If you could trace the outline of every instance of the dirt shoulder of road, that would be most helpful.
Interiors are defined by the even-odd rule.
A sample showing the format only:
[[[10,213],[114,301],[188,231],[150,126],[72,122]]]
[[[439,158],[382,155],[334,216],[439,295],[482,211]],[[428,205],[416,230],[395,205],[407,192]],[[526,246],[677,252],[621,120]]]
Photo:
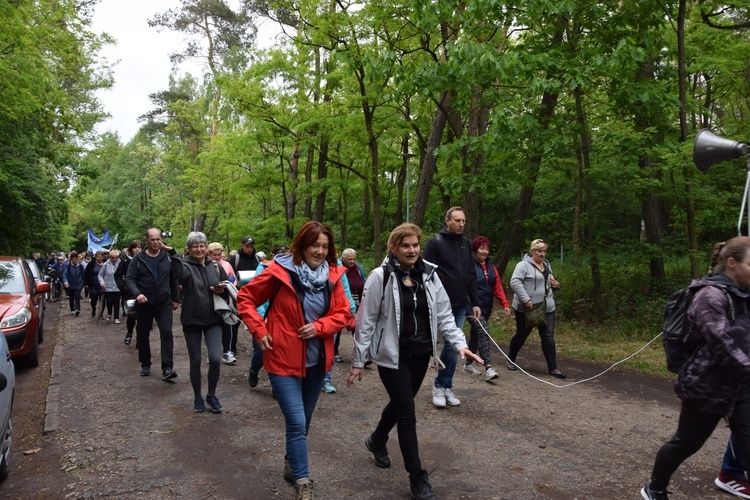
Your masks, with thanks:
[[[293,498],[292,488],[282,480],[285,426],[264,371],[257,389],[248,388],[249,336],[241,334],[238,365],[223,365],[217,394],[225,408],[223,414],[193,413],[185,344],[177,313],[174,324],[175,368],[179,376],[174,383],[161,381],[157,369],[152,377],[140,377],[135,344],[123,346],[124,326],[66,314],[67,305],[57,303],[48,307],[45,340],[38,369],[20,370],[13,415],[15,433],[11,476],[0,488],[0,495],[9,498],[88,498],[110,496],[121,498]],[[638,491],[648,479],[656,450],[675,431],[679,405],[668,380],[643,376],[618,368],[591,382],[559,388],[507,370],[499,352],[491,353],[501,378],[491,383],[458,369],[453,387],[462,406],[438,410],[431,405],[431,371],[416,399],[420,454],[440,499],[592,499],[638,498]],[[394,465],[389,469],[378,469],[363,445],[387,400],[376,370],[367,368],[363,382],[346,389],[347,362],[334,367],[335,394],[321,394],[309,433],[310,467],[318,498],[408,499],[408,482],[394,429],[388,447]],[[670,488],[674,498],[730,498],[713,485],[729,434],[722,424],[701,451],[680,467]],[[519,359],[519,364],[536,377],[560,386],[598,374],[604,367],[562,359],[559,365],[570,376],[565,381],[547,377],[538,338],[531,336]],[[43,435],[45,401],[54,345],[60,354],[59,430]],[[158,368],[158,334],[152,331],[153,368]],[[348,362],[352,338],[342,338],[342,353]]]

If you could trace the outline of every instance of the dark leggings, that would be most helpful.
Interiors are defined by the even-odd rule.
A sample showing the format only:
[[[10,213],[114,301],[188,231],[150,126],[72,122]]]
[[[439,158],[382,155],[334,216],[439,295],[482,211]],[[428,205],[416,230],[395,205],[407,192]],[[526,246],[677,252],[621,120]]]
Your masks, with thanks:
[[[118,290],[118,292],[105,292],[104,295],[107,311],[107,315],[111,317],[114,313],[114,319],[119,319],[120,305],[120,298],[121,294]]]
[[[215,395],[215,391],[217,386],[220,374],[220,367],[222,356],[221,348],[222,328],[221,323],[207,327],[192,326],[183,326],[183,330],[189,356],[190,374],[190,380],[196,397],[201,397],[201,339],[204,334],[208,353],[208,372],[207,376],[208,384],[207,395],[211,396]]]
[[[541,338],[542,350],[546,360],[548,371],[551,372],[557,369],[556,350],[554,339],[554,312],[548,312],[546,315],[548,325],[537,327]],[[526,327],[525,322],[525,316],[523,312],[514,311],[516,326],[516,332],[510,341],[509,358],[515,362],[517,356],[534,327]]]
[[[418,447],[414,398],[420,389],[428,367],[429,356],[414,356],[410,351],[402,349],[399,355],[399,369],[393,369],[378,367],[380,378],[390,398],[389,402],[382,411],[381,419],[372,435],[373,442],[377,445],[385,445],[392,427],[397,426],[398,439],[406,470],[413,476],[419,475],[422,470]]]
[[[681,408],[677,430],[672,438],[660,448],[656,456],[651,478],[651,488],[655,490],[666,490],[673,474],[684,461],[698,451],[709,438],[722,417],[697,410],[688,403],[683,402]],[[750,463],[750,457],[746,450],[750,450],[750,390],[743,388],[735,404],[733,415],[728,421],[733,434],[739,442],[746,463]]]
[[[479,321],[467,316],[467,319],[471,325],[470,334],[468,345],[469,350],[480,355],[486,367],[491,365],[491,355],[489,347],[489,327],[485,317],[480,317]],[[468,358],[466,364],[471,364],[472,362],[471,358]]]

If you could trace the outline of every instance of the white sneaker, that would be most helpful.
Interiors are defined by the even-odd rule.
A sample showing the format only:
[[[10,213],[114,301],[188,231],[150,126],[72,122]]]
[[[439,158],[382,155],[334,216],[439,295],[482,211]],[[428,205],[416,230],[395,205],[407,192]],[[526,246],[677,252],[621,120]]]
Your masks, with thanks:
[[[465,364],[463,370],[474,375],[479,375],[482,373],[476,368],[475,368],[473,364]]]
[[[119,319],[115,319],[114,322],[114,324],[120,324],[120,320]]]
[[[455,397],[455,395],[451,389],[447,388],[444,389],[445,400],[448,406],[457,406],[461,404],[460,400],[459,399]]]
[[[446,398],[445,389],[438,387],[433,387],[433,397],[432,402],[435,407],[442,408],[446,407]]]
[[[488,383],[490,381],[498,378],[498,375],[495,370],[491,367],[486,369],[485,375],[485,379]]]
[[[228,351],[222,355],[225,363],[231,365],[236,364],[237,361],[232,351]]]

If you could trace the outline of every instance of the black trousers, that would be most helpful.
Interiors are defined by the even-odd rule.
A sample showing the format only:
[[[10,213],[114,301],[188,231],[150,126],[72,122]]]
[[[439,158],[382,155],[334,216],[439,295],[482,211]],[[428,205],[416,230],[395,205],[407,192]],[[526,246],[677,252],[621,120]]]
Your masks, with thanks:
[[[151,354],[149,337],[151,328],[155,320],[160,333],[161,355],[162,364],[161,362],[162,371],[173,368],[173,346],[172,323],[172,306],[171,302],[167,302],[161,305],[137,304],[136,313],[136,343],[138,350],[139,360],[142,366],[151,366]]]
[[[396,426],[398,435],[399,443],[406,471],[412,476],[416,476],[422,473],[422,469],[419,454],[416,426],[416,420],[414,399],[421,386],[427,370],[430,356],[416,356],[408,350],[401,349],[398,369],[393,369],[378,367],[380,378],[390,398],[389,402],[382,411],[381,418],[372,436],[375,445],[383,445],[387,442],[390,431]]]
[[[656,456],[651,478],[651,489],[666,490],[672,475],[683,462],[699,450],[711,435],[722,417],[697,410],[688,403],[682,403],[677,430],[672,438],[660,448]],[[733,415],[728,421],[733,434],[740,444],[739,448],[742,452],[746,463],[750,463],[750,415],[750,388],[742,388],[735,404]]]

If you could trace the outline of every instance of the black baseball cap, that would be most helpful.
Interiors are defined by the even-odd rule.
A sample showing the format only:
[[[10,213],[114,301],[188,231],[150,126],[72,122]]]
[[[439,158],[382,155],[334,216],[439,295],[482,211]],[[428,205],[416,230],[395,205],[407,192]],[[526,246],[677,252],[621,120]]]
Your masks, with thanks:
[[[245,236],[242,240],[242,245],[250,244],[254,244],[254,242],[253,238],[249,236]]]

